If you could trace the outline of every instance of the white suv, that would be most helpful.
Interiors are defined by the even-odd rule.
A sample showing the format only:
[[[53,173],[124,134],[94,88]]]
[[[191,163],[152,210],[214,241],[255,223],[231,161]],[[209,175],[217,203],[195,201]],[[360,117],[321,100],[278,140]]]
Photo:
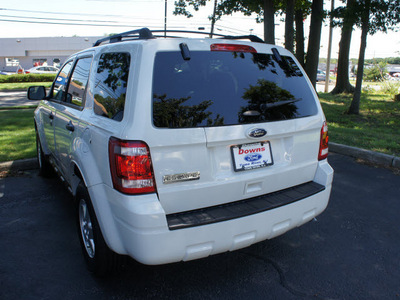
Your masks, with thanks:
[[[327,207],[334,173],[327,161],[328,149],[327,124],[317,96],[308,78],[291,53],[280,47],[265,44],[254,36],[249,36],[253,41],[236,40],[232,37],[209,39],[155,37],[147,28],[100,39],[93,47],[75,54],[65,62],[47,96],[44,87],[31,87],[28,92],[29,99],[43,99],[35,112],[38,157],[41,175],[48,175],[52,165],[76,198],[80,240],[89,269],[98,274],[104,274],[119,264],[118,259],[127,254],[143,264],[162,264],[196,259],[223,252],[236,250],[279,235],[311,220]]]

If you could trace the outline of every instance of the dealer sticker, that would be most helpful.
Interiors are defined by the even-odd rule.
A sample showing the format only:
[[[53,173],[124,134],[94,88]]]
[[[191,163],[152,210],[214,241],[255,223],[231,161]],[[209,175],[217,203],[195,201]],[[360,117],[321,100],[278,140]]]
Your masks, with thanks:
[[[237,145],[231,147],[231,151],[233,160],[234,168],[235,171],[242,171],[254,169],[268,166],[273,165],[273,160],[271,148],[269,140],[264,142],[253,143],[249,144]]]

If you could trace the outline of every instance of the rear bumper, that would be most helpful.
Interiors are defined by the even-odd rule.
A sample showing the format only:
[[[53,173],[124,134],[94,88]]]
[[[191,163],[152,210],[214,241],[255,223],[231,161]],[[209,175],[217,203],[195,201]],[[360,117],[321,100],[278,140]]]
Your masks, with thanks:
[[[155,195],[147,195],[135,197],[122,195],[106,185],[96,185],[89,189],[92,199],[96,199],[94,205],[105,240],[111,249],[121,254],[127,254],[142,263],[150,265],[192,260],[227,251],[233,251],[282,234],[311,220],[325,209],[328,203],[332,185],[333,171],[326,161],[320,163],[314,181],[323,187],[319,191],[296,201],[289,201],[288,204],[280,205],[264,211],[222,221],[214,222],[205,225],[185,226],[175,230],[171,230],[171,222],[168,224],[166,215]],[[110,211],[104,211],[108,207]]]

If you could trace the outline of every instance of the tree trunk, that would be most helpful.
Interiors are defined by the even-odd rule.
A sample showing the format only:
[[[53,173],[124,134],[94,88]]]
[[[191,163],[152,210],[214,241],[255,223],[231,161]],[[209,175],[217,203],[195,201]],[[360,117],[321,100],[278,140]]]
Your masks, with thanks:
[[[305,66],[305,70],[311,81],[314,87],[316,86],[316,80],[318,67],[319,57],[320,44],[321,34],[323,15],[323,0],[313,0],[311,9],[312,10],[309,39],[308,44],[306,63]]]
[[[370,0],[365,0],[365,6],[362,18],[362,26],[361,41],[359,54],[358,65],[357,75],[356,86],[351,104],[348,113],[351,114],[359,114],[359,110],[361,93],[363,76],[364,63],[365,57],[365,53],[367,42],[367,37],[369,29],[370,2]]]
[[[291,52],[293,53],[294,51],[294,25],[293,27],[294,21],[294,12],[295,0],[286,0],[286,8],[285,29],[285,48]]]
[[[330,92],[333,94],[337,94],[346,92],[350,93],[354,92],[354,87],[350,84],[349,79],[349,55],[351,40],[352,33],[354,22],[354,14],[353,9],[355,0],[348,0],[342,28],[341,39],[339,45],[339,52],[337,70],[337,78],[335,88]]]
[[[265,43],[271,44],[275,44],[275,15],[274,0],[264,0],[263,2],[264,18],[264,39]]]
[[[303,67],[305,66],[304,61],[305,54],[304,51],[304,30],[303,15],[303,11],[302,9],[298,9],[295,13],[296,33],[296,57],[297,59]]]

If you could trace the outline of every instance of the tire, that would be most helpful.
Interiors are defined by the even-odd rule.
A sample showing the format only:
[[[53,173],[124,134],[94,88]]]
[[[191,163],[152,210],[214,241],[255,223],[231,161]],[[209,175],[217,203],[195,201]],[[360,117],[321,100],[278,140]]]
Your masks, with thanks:
[[[78,187],[76,197],[78,233],[83,255],[88,267],[89,271],[93,273],[97,276],[102,277],[116,273],[121,270],[124,259],[124,257],[110,250],[105,241],[101,232],[89,194],[83,183],[81,182]]]
[[[39,175],[45,177],[51,177],[54,173],[53,169],[51,165],[47,159],[42,149],[41,144],[38,133],[36,131],[36,141],[37,157],[39,168]]]

